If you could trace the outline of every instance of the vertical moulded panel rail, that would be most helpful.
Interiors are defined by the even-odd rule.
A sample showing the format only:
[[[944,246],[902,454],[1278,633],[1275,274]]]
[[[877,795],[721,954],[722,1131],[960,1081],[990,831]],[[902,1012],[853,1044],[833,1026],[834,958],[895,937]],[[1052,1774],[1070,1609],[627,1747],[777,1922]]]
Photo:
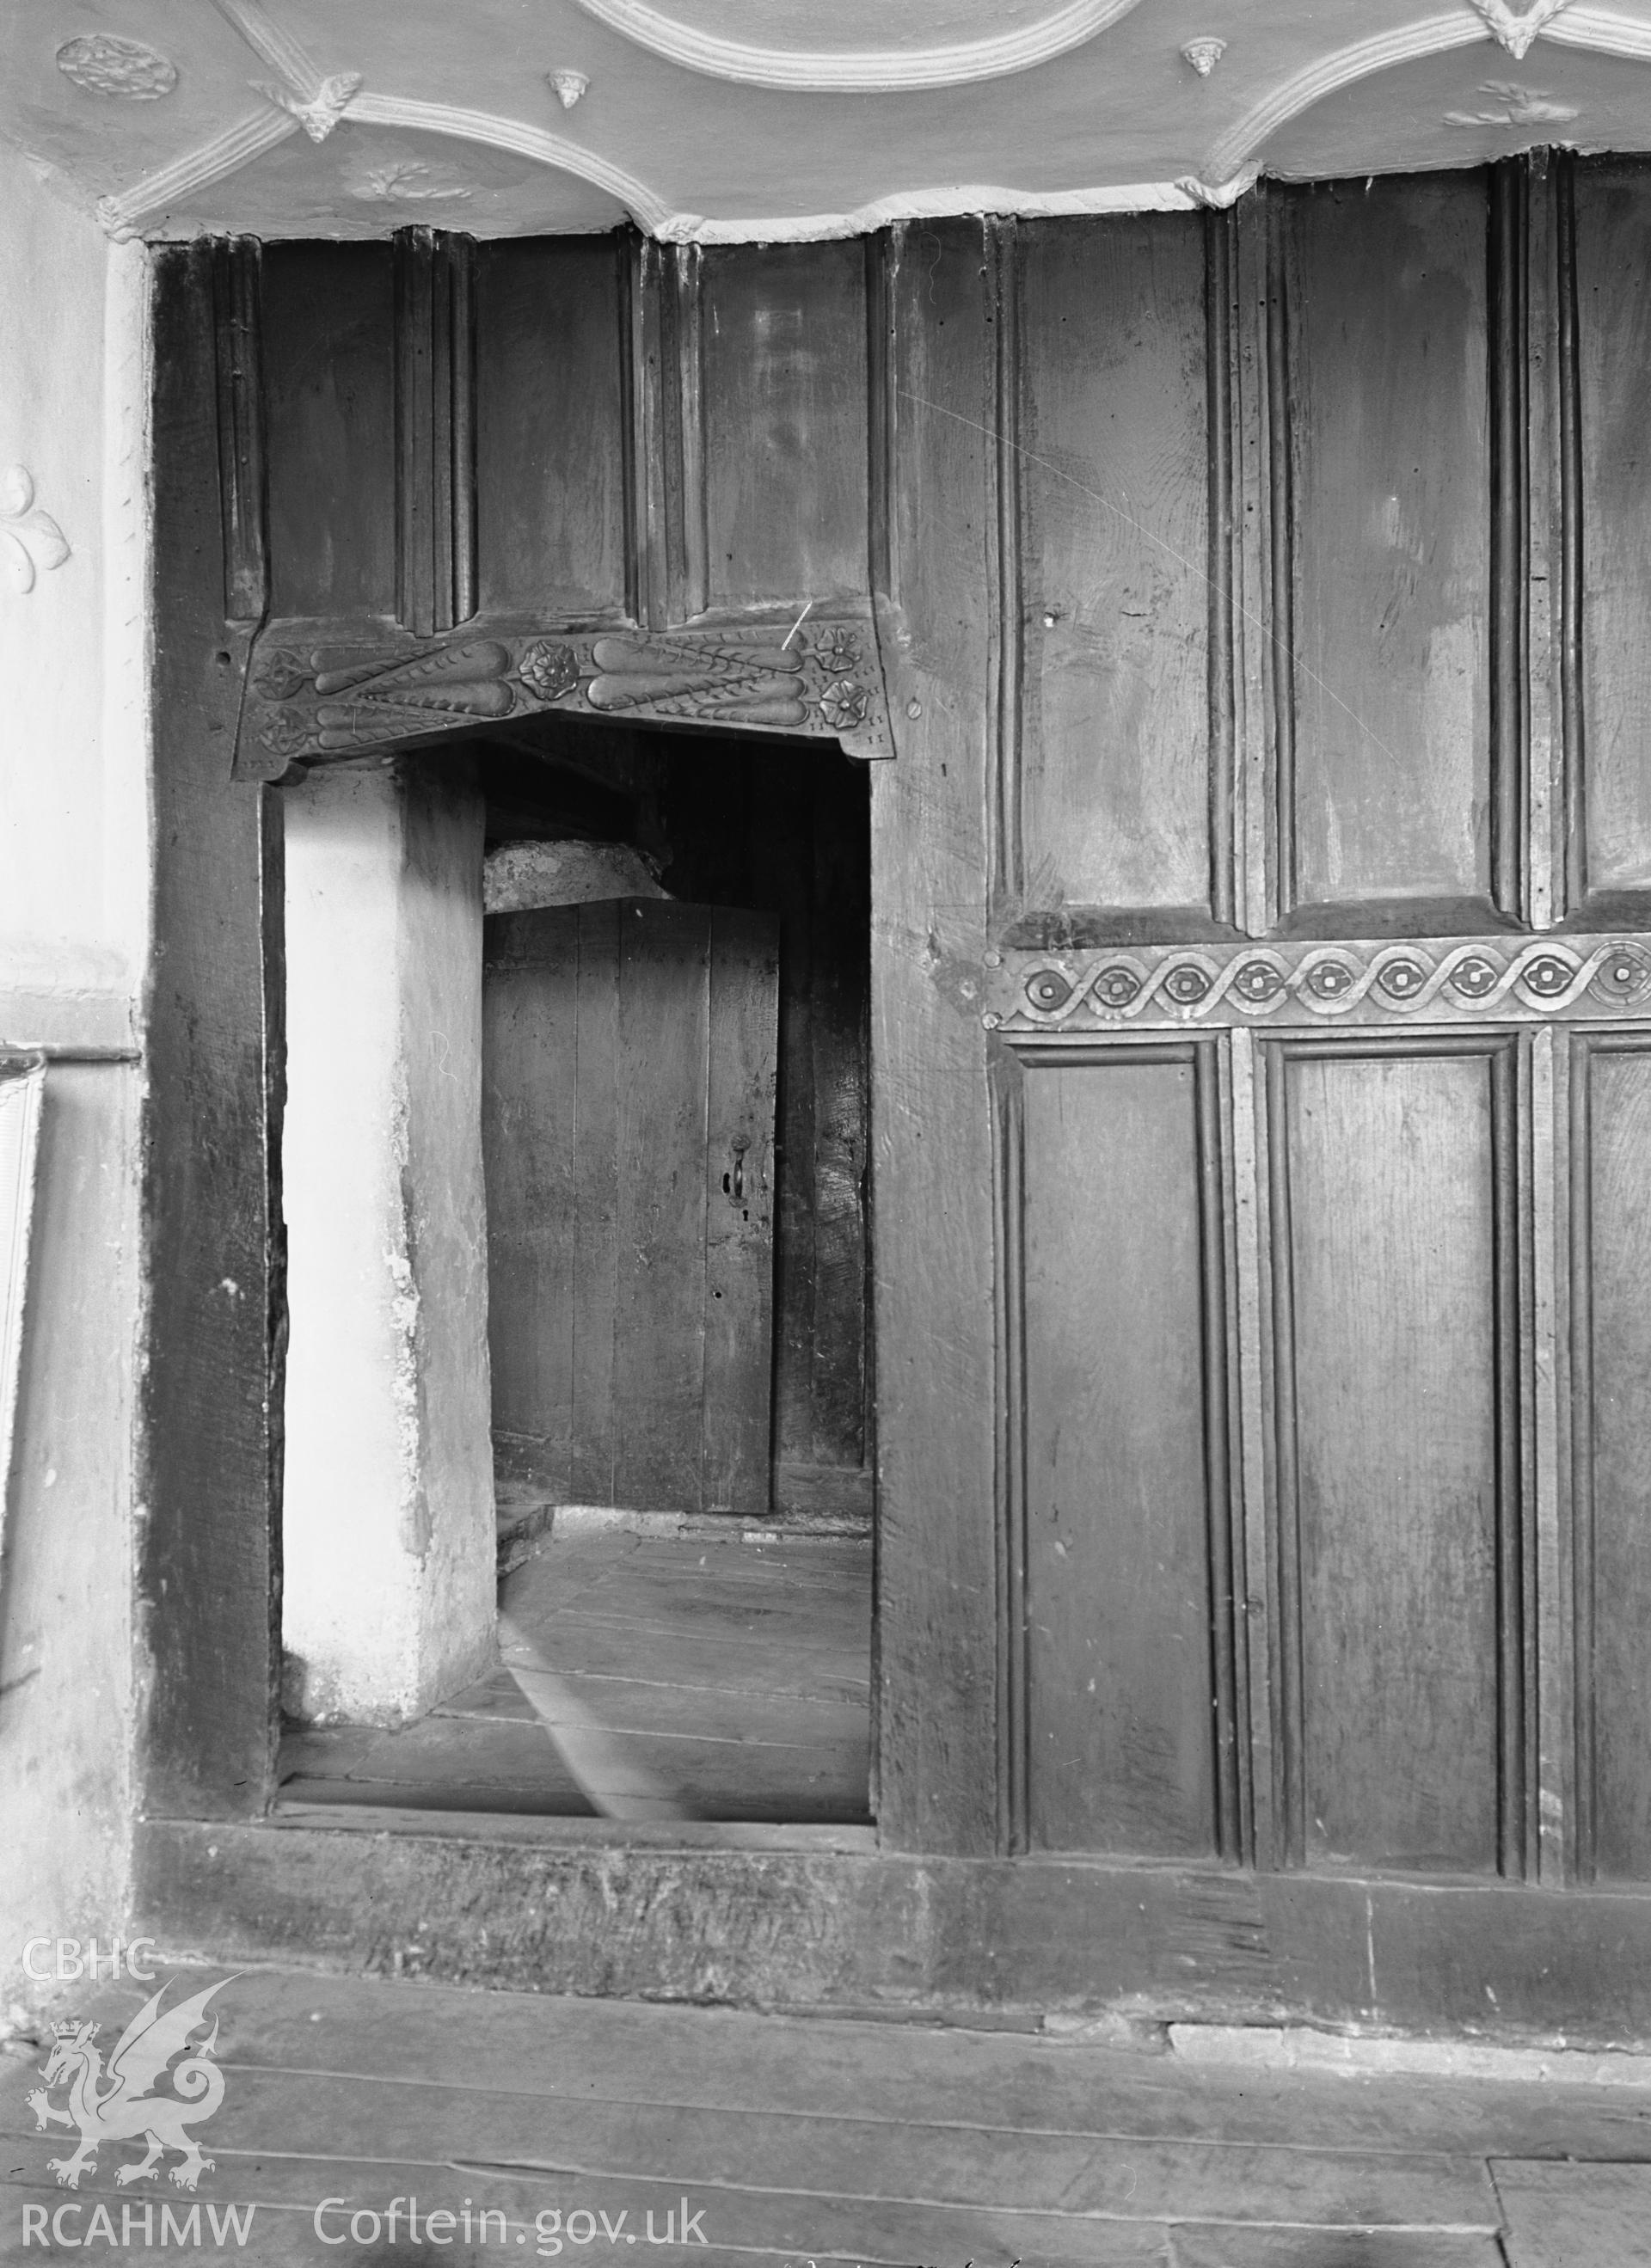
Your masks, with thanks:
[[[280,1012],[283,884],[279,810],[271,791],[232,786],[227,758],[241,686],[225,618],[255,603],[263,576],[254,468],[260,450],[251,277],[204,245],[158,254],[155,276],[156,844],[153,916],[158,946],[149,1011],[144,1207],[149,1301],[141,1402],[143,1502],[136,1582],[148,1660],[138,1762],[142,1808],[149,1816],[242,1816],[262,1810],[274,1751],[278,1683],[280,1418],[284,1329],[278,1173],[284,1069]],[[230,467],[231,515],[220,515],[220,467]]]
[[[873,1250],[879,1468],[878,1640],[880,1826],[893,1845],[985,1853],[999,1844],[996,1636],[1000,1614],[994,1502],[991,1153],[980,981],[985,932],[989,603],[983,531],[991,502],[993,348],[988,317],[989,242],[979,222],[895,230],[875,246],[870,273],[874,402],[870,554],[898,761],[872,768]]]
[[[1491,523],[1488,567],[1490,578],[1489,731],[1492,795],[1491,886],[1495,908],[1511,919],[1521,920],[1529,913],[1529,729],[1528,683],[1529,534],[1528,497],[1529,228],[1524,164],[1515,158],[1494,166],[1488,175],[1488,342]]]
[[[1575,596],[1566,652],[1576,655],[1578,747],[1572,756],[1574,909],[1588,918],[1651,929],[1651,688],[1645,661],[1651,637],[1651,573],[1644,543],[1651,465],[1645,440],[1651,411],[1651,315],[1640,291],[1623,286],[1651,257],[1651,174],[1640,160],[1567,162],[1559,169],[1560,240],[1573,250],[1574,299],[1566,327],[1575,336],[1574,387],[1561,383],[1561,403],[1574,438],[1563,451],[1575,524],[1566,556],[1575,560]]]
[[[468,238],[411,227],[394,239],[395,368],[397,613],[403,627],[420,637],[453,629],[476,610],[474,244]]]
[[[1237,809],[1238,683],[1235,585],[1236,525],[1234,284],[1234,217],[1230,212],[1210,210],[1205,216],[1206,409],[1208,475],[1206,602],[1208,613],[1207,653],[1209,907],[1215,924],[1230,928],[1236,920],[1239,898]]]

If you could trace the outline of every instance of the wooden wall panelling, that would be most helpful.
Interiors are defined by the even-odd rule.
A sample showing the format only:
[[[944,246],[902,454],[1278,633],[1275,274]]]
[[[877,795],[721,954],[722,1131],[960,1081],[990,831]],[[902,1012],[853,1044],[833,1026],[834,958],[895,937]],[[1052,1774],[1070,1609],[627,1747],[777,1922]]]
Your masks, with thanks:
[[[1557,171],[1551,152],[1529,155],[1519,166],[1526,241],[1524,348],[1526,497],[1525,652],[1526,755],[1528,786],[1525,918],[1533,929],[1544,932],[1564,918],[1567,909],[1565,718],[1561,688],[1564,504],[1559,477],[1559,313],[1563,299],[1559,248]]]
[[[698,418],[690,389],[683,389],[683,430],[701,453],[704,592],[699,604],[719,613],[862,600],[866,583],[867,528],[866,356],[864,250],[852,240],[829,244],[719,247],[692,254],[697,334],[682,363],[699,381]],[[691,472],[693,446],[683,453]]]
[[[1273,253],[1277,208],[1265,197],[1250,197],[1234,209],[1229,219],[1231,417],[1235,527],[1230,551],[1233,590],[1236,856],[1241,886],[1235,910],[1238,924],[1248,935],[1259,936],[1275,925],[1283,894],[1276,865],[1280,847],[1277,819],[1287,799],[1279,790],[1279,774],[1289,779],[1293,713],[1288,701],[1291,593],[1287,565],[1289,449],[1275,431],[1286,400],[1286,363],[1280,267]]]
[[[1276,226],[1268,308],[1275,636],[1294,655],[1274,713],[1282,900],[1303,919],[1364,932],[1383,917],[1413,928],[1452,908],[1447,926],[1478,926],[1495,886],[1490,835],[1488,558],[1492,515],[1486,419],[1487,224],[1484,176],[1451,174],[1267,192]]]
[[[985,532],[991,633],[989,652],[989,762],[992,790],[989,823],[990,899],[994,918],[1013,917],[1023,905],[1026,886],[1022,804],[1023,658],[1023,446],[1021,431],[1021,271],[1019,223],[1011,217],[992,222],[988,235],[990,301],[987,316],[993,346],[990,412],[991,495]]]
[[[1205,213],[1206,439],[1208,474],[1206,593],[1207,670],[1209,908],[1217,924],[1233,927],[1242,896],[1239,867],[1238,678],[1236,626],[1236,534],[1238,508],[1236,351],[1233,215],[1212,210]]]
[[[1006,1410],[1011,1466],[1022,1494],[1009,1556],[1021,1573],[1023,1686],[1016,1713],[1024,1727],[1025,1818],[1016,1823],[1028,1848],[1183,1857],[1242,1856],[1238,1680],[1234,1643],[1227,1153],[1215,1042],[1023,1049],[1002,1097],[1007,1148],[1001,1174],[1008,1243],[1022,1270],[1007,1292],[1007,1344],[1019,1351],[1019,1397]]]
[[[137,1615],[149,1668],[137,1754],[142,1808],[150,1815],[220,1819],[262,1813],[274,1752],[278,1683],[280,1419],[285,1323],[278,1171],[284,1066],[279,972],[283,894],[279,806],[269,791],[231,785],[230,765],[250,622],[225,634],[226,600],[255,604],[258,581],[247,324],[254,305],[249,250],[224,254],[205,244],[157,252],[154,291],[156,599],[154,924],[159,945],[150,993],[144,1209],[149,1298],[140,1405],[143,1520],[137,1531]],[[227,312],[234,332],[226,364],[214,348],[217,319]],[[225,468],[232,507],[226,544],[218,488]]]
[[[1573,1389],[1571,1098],[1574,1048],[1566,1034],[1541,1029],[1531,1037],[1524,1131],[1530,1193],[1529,1338],[1523,1388],[1529,1403],[1530,1615],[1529,1690],[1535,1711],[1532,1870],[1546,1887],[1559,1887],[1576,1875],[1577,1781]]]
[[[276,617],[395,616],[399,601],[395,532],[397,483],[393,254],[390,246],[296,243],[266,247],[262,265],[271,571],[270,612]]]
[[[1552,243],[1551,370],[1550,524],[1558,521],[1549,617],[1557,650],[1557,667],[1550,670],[1551,705],[1557,692],[1559,780],[1556,880],[1562,876],[1566,912],[1577,911],[1587,896],[1585,813],[1586,738],[1584,731],[1582,630],[1582,466],[1581,423],[1581,350],[1575,229],[1575,166],[1568,153],[1559,153],[1554,163],[1547,224]]]
[[[1016,232],[1021,497],[1024,741],[1020,766],[1025,899],[1015,941],[1038,944],[1126,914],[1138,924],[1212,922],[1213,814],[1231,800],[1212,780],[1212,527],[1211,412],[1225,404],[1210,383],[1205,235],[1177,216],[1024,224]],[[1228,746],[1225,715],[1215,748]]]
[[[666,451],[667,373],[663,306],[669,252],[649,238],[629,239],[624,313],[627,433],[625,471],[628,541],[627,600],[630,618],[649,629],[661,628],[669,621],[669,593]]]
[[[1286,1850],[1295,1864],[1330,1861],[1521,1874],[1526,1860],[1525,1548],[1521,1505],[1519,1189],[1513,1036],[1406,1035],[1389,1042],[1268,1042]]]
[[[1651,1781],[1644,1733],[1649,1704],[1644,1630],[1651,1605],[1651,1565],[1644,1516],[1651,1475],[1644,1416],[1644,1366],[1651,1348],[1651,1216],[1644,1161],[1651,1130],[1651,1034],[1578,1034],[1572,1045],[1572,1114],[1577,1411],[1574,1454],[1578,1785],[1577,1867],[1584,1879],[1645,1881],[1651,1874]]]
[[[394,300],[397,614],[402,628],[423,638],[453,628],[476,611],[475,246],[468,237],[415,227],[399,230],[393,239]]]
[[[1651,254],[1651,187],[1643,166],[1632,160],[1581,162],[1560,173],[1561,198],[1574,188],[1577,360],[1574,412],[1578,473],[1581,689],[1581,763],[1577,766],[1574,868],[1581,899],[1596,913],[1644,925],[1651,902],[1651,693],[1644,659],[1651,639],[1651,573],[1647,572],[1644,533],[1651,472],[1647,420],[1651,417],[1651,316],[1642,295],[1623,284]]]
[[[1267,1166],[1270,1152],[1265,1070],[1254,1034],[1239,1027],[1227,1035],[1224,1059],[1230,1127],[1229,1235],[1234,1386],[1230,1396],[1235,1447],[1236,1675],[1241,1705],[1237,1733],[1242,1808],[1255,1864],[1276,1869],[1287,1860],[1282,1711],[1285,1686],[1279,1651],[1281,1622],[1274,1424],[1272,1232]]]
[[[1529,684],[1529,555],[1528,392],[1529,235],[1524,164],[1510,158],[1491,167],[1488,175],[1487,342],[1490,491],[1488,742],[1491,792],[1491,896],[1498,911],[1521,920],[1529,917],[1530,806]]]
[[[475,251],[476,537],[481,610],[534,613],[571,622],[618,622],[629,615],[629,460],[626,315],[630,244],[624,237],[494,241]]]
[[[261,247],[255,239],[217,239],[213,247],[213,299],[216,349],[219,491],[224,558],[224,617],[227,625],[257,628],[269,610],[269,587],[262,332]]]
[[[990,1852],[999,1842],[994,1634],[999,1613],[994,1498],[994,1370],[990,1124],[980,983],[985,928],[989,606],[982,530],[992,505],[990,239],[981,223],[957,221],[896,228],[873,247],[872,574],[900,761],[872,768],[873,1199],[879,1494],[877,1664],[881,1834],[889,1846]]]

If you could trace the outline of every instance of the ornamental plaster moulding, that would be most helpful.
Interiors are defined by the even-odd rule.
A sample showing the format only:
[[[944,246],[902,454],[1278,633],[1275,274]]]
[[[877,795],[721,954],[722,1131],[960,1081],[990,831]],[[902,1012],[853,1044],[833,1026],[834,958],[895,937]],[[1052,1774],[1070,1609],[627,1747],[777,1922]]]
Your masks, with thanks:
[[[76,36],[57,48],[55,58],[60,71],[86,92],[131,100],[154,101],[172,93],[178,83],[178,68],[165,55],[142,43],[108,34]]]
[[[1470,4],[1483,18],[1492,35],[1516,61],[1522,60],[1539,33],[1570,4],[1572,0],[1529,0],[1523,8],[1515,8],[1506,0],[1470,0]]]
[[[337,125],[363,84],[361,72],[346,72],[326,77],[312,95],[301,95],[284,85],[253,81],[254,89],[296,119],[313,143],[319,144],[326,140]]]
[[[56,520],[35,505],[33,479],[25,466],[14,463],[0,478],[0,570],[11,592],[20,595],[33,591],[39,573],[60,568],[70,556],[70,547]]]
[[[797,50],[765,47],[708,33],[647,4],[647,0],[577,0],[577,5],[626,40],[689,70],[726,81],[796,92],[869,92],[943,87],[1003,77],[1035,68],[1088,42],[1138,4],[1139,0],[1071,0],[1028,26],[980,39],[925,48]]]

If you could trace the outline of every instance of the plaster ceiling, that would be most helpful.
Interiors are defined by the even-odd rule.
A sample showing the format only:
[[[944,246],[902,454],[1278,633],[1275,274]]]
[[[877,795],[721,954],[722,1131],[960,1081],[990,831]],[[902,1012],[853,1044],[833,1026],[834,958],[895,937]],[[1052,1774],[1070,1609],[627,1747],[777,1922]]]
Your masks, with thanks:
[[[1592,149],[1651,149],[1651,0],[1637,14],[1582,0],[67,0],[51,9],[14,4],[0,33],[0,131],[117,236],[181,237],[203,232],[368,237],[419,220],[485,235],[604,229],[627,217],[661,238],[716,241],[851,234],[892,218],[982,210],[1029,214],[1183,206],[1235,197],[1261,171],[1296,177],[1470,164],[1549,141]]]

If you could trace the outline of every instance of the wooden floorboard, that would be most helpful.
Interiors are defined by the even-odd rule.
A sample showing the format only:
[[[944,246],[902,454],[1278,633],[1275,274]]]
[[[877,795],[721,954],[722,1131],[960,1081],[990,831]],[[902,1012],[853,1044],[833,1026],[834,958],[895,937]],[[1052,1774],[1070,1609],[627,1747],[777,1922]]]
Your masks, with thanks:
[[[212,2163],[194,2198],[168,2184],[147,2201],[179,2215],[203,2205],[203,2257],[215,2257],[205,2208],[254,2207],[251,2240],[224,2242],[220,2257],[259,2264],[486,2262],[606,2258],[638,2231],[679,2229],[684,2197],[704,2242],[649,2245],[647,2262],[849,2263],[879,2268],[1631,2268],[1651,2260],[1651,2161],[1625,2161],[1647,2137],[1648,2090],[1190,2066],[1174,2053],[1035,2036],[461,1991],[270,1971],[225,1977],[216,2002],[225,2098],[200,2138]],[[0,2058],[0,2261],[48,2257],[41,2244],[21,2245],[24,2211],[70,2209],[67,2230],[93,2258],[144,2257],[87,2234],[101,2204],[117,2236],[129,2205],[141,2224],[144,2196],[114,2183],[134,2146],[109,2142],[77,2191],[58,2188],[48,2161],[65,2153],[63,2129],[41,2135],[26,2102],[37,2062]],[[387,2242],[322,2245],[312,2217],[323,2198],[379,2218],[411,2196],[420,2208],[502,2213],[485,2242],[420,2243]],[[125,1983],[102,1986],[65,2013],[100,2020],[106,2049],[147,1995]],[[541,2237],[583,2211],[594,2237],[542,2253]],[[174,2001],[221,1971],[175,1973]]]
[[[725,1542],[697,1535],[665,1538],[602,1530],[543,1538],[500,1586],[503,1667],[446,1699],[424,1720],[392,1732],[358,1726],[292,1728],[283,1746],[278,1801],[284,1809],[361,1807],[442,1813],[579,1818],[626,1810],[625,1790],[645,1785],[651,1812],[702,1822],[851,1825],[869,1822],[871,1559],[866,1541],[814,1537],[775,1546],[746,1542],[732,1522]],[[550,1671],[550,1679],[518,1680],[512,1667]]]
[[[1510,2268],[1651,2268],[1651,2166],[1641,2164],[1522,2162],[1495,2161],[1491,2169],[1508,2228],[1506,2249]]]

